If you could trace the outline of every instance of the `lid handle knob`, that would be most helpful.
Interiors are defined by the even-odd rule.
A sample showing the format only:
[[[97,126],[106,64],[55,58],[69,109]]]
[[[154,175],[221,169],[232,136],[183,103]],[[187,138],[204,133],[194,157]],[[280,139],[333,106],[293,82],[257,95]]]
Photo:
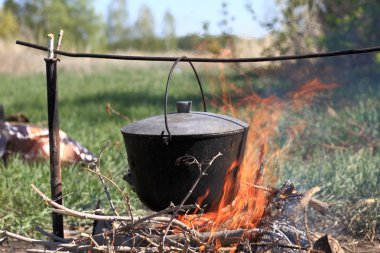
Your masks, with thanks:
[[[192,102],[193,101],[177,101],[176,103],[177,109],[177,113],[189,113],[191,112]]]

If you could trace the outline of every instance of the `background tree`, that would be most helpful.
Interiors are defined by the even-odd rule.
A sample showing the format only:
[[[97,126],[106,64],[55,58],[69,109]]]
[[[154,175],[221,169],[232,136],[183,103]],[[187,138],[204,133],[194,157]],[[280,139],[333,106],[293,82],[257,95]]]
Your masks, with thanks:
[[[380,35],[377,31],[380,24],[380,20],[378,16],[380,12],[380,2],[369,0],[338,0],[334,1],[324,0],[276,0],[281,10],[281,17],[264,24],[271,32],[274,39],[274,45],[276,49],[282,53],[291,53],[304,50],[338,50],[376,45],[380,40]]]
[[[92,1],[86,0],[52,0],[48,1],[34,0],[7,0],[4,4],[4,8],[12,12],[20,25],[20,32],[24,38],[30,39],[42,44],[46,42],[46,35],[51,32],[56,33],[61,29],[65,29],[65,40],[64,47],[73,47],[79,50],[90,50],[92,46],[98,49],[103,48],[105,44],[104,37],[101,33],[103,26],[102,19],[95,11]]]
[[[375,46],[379,44],[380,39],[380,35],[377,31],[380,24],[380,19],[377,17],[380,12],[380,1],[364,0],[338,0],[334,1],[326,0],[278,0],[277,3],[281,10],[281,17],[273,20],[264,25],[270,30],[273,41],[272,45],[264,52],[268,55],[277,54],[301,54],[306,52],[321,51],[332,51]],[[306,61],[297,61],[294,65],[298,68],[297,75],[304,72],[306,77],[314,72],[315,75],[322,76],[331,80],[354,85],[355,80],[366,78],[380,78],[380,72],[379,68],[380,60],[379,54],[363,54],[343,57],[334,57],[330,58]],[[324,70],[324,73],[315,73],[320,70]]]
[[[108,11],[107,24],[107,28],[106,33],[107,35],[108,45],[110,49],[127,49],[129,46],[129,42],[130,30],[127,23],[128,19],[127,3],[126,0],[116,0],[110,2]]]
[[[321,31],[321,35],[318,41],[320,45],[330,51],[354,48],[377,46],[380,42],[380,33],[378,32],[380,25],[379,12],[380,14],[380,1],[362,0],[343,0],[330,1],[324,0],[318,5],[317,12],[317,21],[320,25]],[[339,63],[340,67],[357,69],[358,68],[363,69],[367,68],[371,71],[378,69],[379,59],[378,61],[375,54],[353,55],[350,61],[340,59]]]
[[[149,7],[144,5],[140,8],[139,14],[137,20],[134,26],[134,36],[136,39],[135,48],[140,49],[149,50],[147,51],[157,50],[159,46],[156,40],[154,29],[155,29],[155,24],[154,17]]]
[[[174,17],[171,13],[170,11],[166,11],[163,20],[163,26],[164,24],[163,31],[163,37],[165,50],[172,50],[177,48],[177,42],[175,28],[175,21]]]
[[[16,2],[20,4],[19,14],[21,29],[22,34],[28,37],[32,37],[36,42],[40,42],[46,37],[47,33],[44,34],[45,30],[44,27],[46,23],[46,17],[43,16],[43,12],[46,7],[47,3],[45,1],[31,0],[21,0]]]
[[[318,23],[317,16],[319,5],[321,5],[323,0],[319,1],[309,0],[276,0],[281,10],[281,16],[263,24],[271,33],[273,41],[272,46],[265,52],[268,54],[273,54],[277,53],[284,54],[300,54],[304,52],[317,51],[320,49],[318,44],[316,38],[320,36],[320,24]]]
[[[71,39],[76,42],[76,48],[81,49],[88,51],[95,50],[103,50],[105,47],[107,42],[106,40],[104,23],[100,15],[96,13],[95,9],[93,5],[93,1],[89,0],[68,0],[69,10],[68,16],[72,19],[71,25],[68,30],[69,34],[74,37],[67,40]]]
[[[7,40],[8,39],[12,39],[18,35],[19,29],[19,24],[18,24],[16,16],[14,16],[12,12],[6,9],[0,9],[0,38],[3,39]]]

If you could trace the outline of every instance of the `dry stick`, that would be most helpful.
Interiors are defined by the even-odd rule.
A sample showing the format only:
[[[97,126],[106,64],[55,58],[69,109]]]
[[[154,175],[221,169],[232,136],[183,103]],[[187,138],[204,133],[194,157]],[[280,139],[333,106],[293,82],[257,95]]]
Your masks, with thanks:
[[[116,215],[119,216],[119,215],[116,211],[115,207],[113,205],[112,200],[107,187],[104,180],[105,177],[101,175],[100,170],[100,159],[105,148],[109,146],[109,142],[107,142],[104,146],[99,154],[98,164],[99,165],[95,167],[103,186],[111,205],[111,207]],[[117,184],[113,182],[114,181],[110,179],[110,180],[120,191],[123,197],[127,204],[127,209],[132,223],[134,222],[134,218],[130,202],[129,196],[125,194],[124,193],[117,185]],[[136,237],[135,228],[136,227],[132,226],[132,251],[134,251],[135,239]],[[125,226],[126,225],[124,222],[120,222]],[[115,232],[114,228],[113,230],[112,229],[113,233]]]
[[[310,230],[308,225],[307,214],[308,212],[307,211],[308,205],[307,205],[304,210],[304,224],[306,236],[309,244],[311,247],[311,243],[312,241],[310,235]]]
[[[99,176],[102,176],[103,178],[104,179],[111,183],[122,195],[126,203],[127,203],[127,207],[129,214],[131,218],[131,221],[133,218],[132,209],[130,205],[130,199],[128,195],[124,193],[116,183],[111,179],[103,175],[98,172],[88,168],[85,169],[90,172]]]
[[[62,29],[61,29],[58,35],[58,40],[56,50],[60,50],[61,49],[63,34],[64,34],[64,30]]]
[[[299,250],[311,252],[316,253],[325,253],[325,251],[316,250],[305,247],[300,246],[296,245],[281,244],[277,244],[273,247],[283,248],[292,249],[299,249]],[[268,244],[264,243],[249,243],[252,245],[261,247],[268,246]]]
[[[327,203],[312,197],[309,201],[309,203],[310,207],[311,207],[320,213],[321,214],[325,216],[328,211],[329,207],[329,204]],[[242,182],[245,184],[255,188],[263,190],[269,192],[273,192],[275,189],[268,187],[261,186],[259,185],[253,184],[246,182]]]
[[[288,242],[290,243],[288,244],[292,244],[291,240],[290,240],[286,234],[277,227],[277,225],[273,224],[275,225],[270,225],[269,227],[271,228],[279,234]]]
[[[129,216],[109,216],[97,215],[89,214],[72,210],[62,206],[65,210],[59,209],[52,209],[52,211],[58,213],[67,215],[84,219],[98,220],[107,221],[131,221]],[[149,220],[149,221],[153,223],[163,224],[168,224],[171,218],[169,217],[154,217],[153,219]],[[183,223],[178,220],[174,219],[172,222],[172,225],[176,226],[181,229],[185,231],[191,231],[189,227],[188,227]],[[132,227],[133,223],[128,223],[127,225],[128,227]]]
[[[222,155],[220,152],[215,156],[213,157],[211,161],[207,163],[207,167],[202,171],[202,168],[201,163],[198,162],[195,157],[187,156],[184,157],[189,158],[193,158],[194,160],[188,164],[192,164],[196,163],[198,165],[199,173],[199,174],[197,178],[185,197],[182,200],[173,213],[171,217],[171,219],[166,228],[164,231],[164,233],[162,241],[162,246],[164,246],[165,237],[166,237],[172,223],[175,217],[184,204],[185,202],[190,196],[202,177],[205,175],[208,169],[213,163],[216,158]],[[178,158],[181,159],[183,158]]]
[[[317,186],[316,186],[307,191],[302,199],[299,204],[300,206],[304,211],[304,224],[306,236],[309,243],[310,246],[312,241],[311,239],[310,236],[310,231],[307,222],[307,209],[313,195],[321,190],[321,188]]]
[[[81,236],[85,238],[89,238],[93,244],[97,247],[99,247],[99,245],[94,239],[92,236],[86,233],[81,233]]]
[[[74,239],[68,239],[62,238],[46,231],[42,228],[36,224],[35,229],[43,235],[44,235],[56,241],[64,243],[73,243],[74,241]]]
[[[97,161],[89,164],[89,168],[92,164],[94,167],[94,171],[96,171],[101,182],[103,186],[104,191],[109,202],[111,209],[116,216],[120,216],[119,215],[114,205],[106,184],[103,176],[101,175],[100,170],[100,161],[103,153],[106,148],[109,147],[109,142],[106,142],[101,149],[98,155],[98,157]],[[133,220],[133,217],[130,218]]]
[[[95,250],[103,252],[145,252],[149,250],[149,252],[158,252],[158,248],[156,247],[142,247],[134,248],[127,246],[103,246],[83,245],[78,245],[74,247],[63,247],[62,251],[60,249],[53,251],[37,251],[33,250],[28,252],[31,252],[85,252],[89,250]],[[167,247],[165,249],[166,252],[170,252],[171,248]],[[66,251],[65,248],[69,248],[69,251]]]
[[[228,245],[235,244],[245,238],[249,238],[256,234],[261,234],[267,232],[262,229],[237,229],[239,230],[220,231],[212,233],[210,232],[200,233],[199,239],[203,241],[214,240],[214,239],[225,240],[221,242],[224,245]],[[274,245],[272,241],[271,243],[250,243],[251,245],[265,247],[274,247],[294,249],[305,250],[310,250],[310,248],[302,247],[297,245],[285,244],[279,244],[277,241]],[[176,240],[181,242],[186,240],[185,236],[179,234],[177,235],[171,235],[167,236],[167,239]],[[320,252],[314,250],[313,252]]]
[[[128,222],[131,221],[129,216],[115,216],[99,215],[91,214],[83,212],[76,211],[63,206],[61,207],[57,207],[60,209],[57,209],[53,208],[52,210],[53,212],[66,215],[80,218],[85,219],[95,220],[106,221],[120,221],[118,222],[124,221]]]
[[[280,240],[280,238],[276,239],[278,240],[274,240],[271,242],[267,244],[269,245],[266,245],[264,250],[263,251],[263,252],[267,252],[278,244]]]
[[[82,245],[78,245],[74,243],[64,243],[47,241],[35,239],[19,235],[8,231],[2,230],[0,230],[0,234],[4,234],[8,237],[14,238],[20,240],[34,244],[57,248],[70,249],[69,253],[71,250],[82,251],[93,249],[102,251],[106,251],[110,248],[106,246]],[[140,250],[141,248],[141,251],[148,248],[143,247],[135,249],[132,248],[127,246],[112,246],[111,249],[118,252],[135,252]],[[151,248],[150,246],[149,250],[154,250],[158,251],[158,248]],[[62,250],[58,249],[54,251],[51,252],[62,252],[60,251]],[[166,247],[165,246],[165,250],[170,250],[170,248]],[[37,252],[39,251],[33,250],[29,251],[30,252]],[[44,251],[47,252],[49,251]]]
[[[173,212],[177,207],[173,206],[175,207],[170,207],[168,208],[153,214],[149,215],[138,220],[134,222],[131,226],[134,227],[139,224],[146,221],[149,221],[154,218],[160,215],[165,214],[171,212]],[[184,229],[183,226],[181,229],[186,232],[190,233],[190,236],[193,238],[192,234],[198,237],[199,235],[198,231],[197,231],[192,228],[188,228]],[[183,204],[182,209],[189,209],[194,207],[194,205],[184,205]],[[194,252],[193,251],[189,249],[190,252]],[[171,242],[172,244],[172,241],[168,241]],[[199,241],[199,240],[200,239],[196,240]]]
[[[319,200],[315,198],[311,198],[310,201],[309,205],[315,210],[319,212],[320,214],[325,215],[328,213],[329,209],[329,204],[325,202]]]
[[[178,250],[179,251],[185,247],[184,245],[177,241],[172,240],[167,238],[165,238],[165,242],[167,242],[173,245],[177,245],[178,247],[176,247]],[[160,245],[159,250],[162,251],[163,251],[165,247]],[[197,253],[194,250],[190,249],[188,249],[188,252],[195,253]],[[178,248],[179,246],[181,248]]]
[[[154,246],[154,248],[159,249],[160,249],[160,245],[155,242],[154,242],[151,240],[155,237],[143,231],[140,232],[144,235],[139,235],[141,239],[145,240]],[[182,244],[169,239],[167,239],[168,242],[174,245],[175,245],[179,246],[183,248],[184,246]],[[193,250],[189,249],[189,252],[196,253]],[[164,249],[166,248],[168,247],[164,247]],[[151,238],[148,237],[150,236]],[[151,249],[150,247],[149,249]]]
[[[300,202],[300,206],[301,208],[305,208],[307,206],[311,199],[313,195],[321,190],[322,189],[318,186],[314,187],[310,189],[306,192],[305,191],[304,196]]]
[[[351,252],[352,253],[356,252],[354,251],[348,247],[344,245],[340,246],[347,251]]]
[[[58,209],[53,209],[54,212],[60,213],[68,215],[85,219],[97,220],[110,221],[126,221],[130,222],[131,218],[127,216],[107,216],[90,214],[82,212],[75,211],[58,204],[57,203],[53,201],[32,184],[31,186],[36,193],[41,196],[44,201],[51,206],[52,206]],[[172,221],[173,225],[174,225],[186,231],[190,231],[190,228],[183,223],[175,219]],[[172,219],[168,217],[155,217],[149,220],[152,222],[157,222],[168,223]]]
[[[45,201],[50,205],[55,207],[59,209],[57,210],[53,209],[54,212],[65,214],[69,214],[69,215],[83,218],[88,219],[103,220],[98,218],[101,217],[105,218],[104,220],[113,221],[130,221],[130,217],[110,216],[105,216],[88,214],[74,211],[58,204],[54,202],[45,195],[40,191],[33,185],[32,186],[32,187],[43,199]]]
[[[112,245],[116,244],[115,243],[116,233],[116,231],[113,225],[112,227]],[[105,233],[103,233],[104,237],[105,237],[109,236]],[[134,238],[133,241],[135,240]],[[134,235],[135,237],[135,234]],[[134,247],[134,244],[133,245]]]
[[[66,253],[70,253],[70,251],[64,251],[50,250],[42,249],[44,250],[40,249],[27,249],[26,252],[31,253],[55,253],[59,252]]]
[[[197,240],[193,241],[191,241],[191,245],[195,245],[199,246],[199,241],[203,242],[206,241],[220,240],[223,246],[224,245],[229,245],[238,243],[240,241],[245,238],[252,238],[253,235],[258,234],[262,234],[265,232],[263,229],[259,229],[255,228],[257,229],[245,229],[229,230],[213,232],[209,232],[199,233]],[[185,236],[180,234],[175,234],[177,235],[168,235],[167,238],[169,239],[176,240],[180,242],[185,242],[186,237]]]
[[[112,114],[113,113],[122,118],[125,120],[129,120],[129,118],[113,108],[111,105],[111,104],[108,103],[106,106],[106,110],[108,114]]]
[[[299,246],[283,244],[277,244],[273,246],[279,248],[296,249],[304,251],[307,251],[311,253],[325,253],[325,251],[316,250],[303,247]],[[236,250],[236,247],[223,247],[217,250],[220,252],[230,252]],[[258,247],[266,247],[270,245],[269,243],[250,243],[250,245]]]
[[[236,252],[236,247],[220,247],[219,249],[218,247],[218,252]]]
[[[189,249],[190,245],[190,241],[188,237],[186,237],[184,246],[182,252],[183,253],[187,253]]]
[[[54,53],[54,34],[50,33],[48,35],[49,42],[48,43],[48,49],[47,47],[48,54],[47,58],[49,59],[53,59],[53,58],[56,53]]]
[[[145,241],[147,241],[147,242],[155,247],[159,247],[159,245],[155,242],[150,239],[150,238],[145,235],[142,235],[138,233],[135,233],[136,236]]]
[[[120,216],[116,210],[104,179],[106,178],[101,174],[100,169],[100,163],[102,155],[104,151],[108,146],[109,148],[109,142],[106,142],[101,149],[99,153],[97,161],[93,163],[90,163],[88,169],[91,170],[90,167],[92,165],[95,167],[93,171],[95,171],[95,174],[97,174],[103,186],[103,188],[109,202],[111,208],[113,212],[116,216]],[[131,221],[133,224],[134,220],[131,206],[130,205],[129,196],[126,196],[122,190],[118,187],[116,183],[112,182],[114,181],[110,179],[108,180],[114,184],[121,193],[123,197],[126,201]],[[132,226],[132,234],[133,241],[132,245],[134,246],[135,245],[134,226]],[[121,224],[125,226],[127,224],[121,220]],[[90,235],[90,239],[93,240],[93,239]],[[94,243],[96,244],[95,240]]]
[[[155,213],[141,218],[135,221],[131,224],[130,224],[129,228],[135,228],[137,225],[147,221],[150,221],[158,216],[174,211],[174,209],[177,207],[173,206],[175,207],[170,207],[161,211]],[[151,240],[145,235],[141,235],[137,233],[135,233],[136,236],[150,243],[154,246],[158,247],[159,245],[154,242]],[[198,232],[189,228],[183,229],[185,228],[181,227],[182,230],[191,234],[199,235],[198,234]],[[182,209],[189,209],[195,207],[195,205],[184,205],[183,204]],[[120,229],[127,228],[125,227],[121,227]],[[173,241],[168,241],[171,243],[173,243]],[[164,217],[160,217],[158,218],[162,218]],[[166,218],[164,219],[168,219],[170,218]],[[191,250],[188,251],[192,252]]]
[[[4,234],[9,237],[15,238],[16,239],[34,244],[57,248],[64,248],[77,249],[79,248],[90,249],[94,247],[90,245],[89,246],[83,245],[78,245],[74,243],[76,242],[68,243],[55,242],[40,240],[31,238],[19,235],[8,231],[2,230],[0,230],[0,234]],[[60,251],[59,249],[54,252]]]
[[[10,237],[27,242],[34,244],[36,244],[50,247],[67,249],[83,251],[85,250],[94,249],[102,251],[106,251],[110,248],[106,246],[86,245],[78,245],[74,243],[65,243],[55,242],[40,240],[22,236],[17,234],[12,233],[8,231],[0,230],[0,234],[4,234],[8,237]],[[126,246],[112,246],[111,249],[115,251],[122,252],[136,252],[136,249]],[[41,252],[32,249],[27,252]],[[61,251],[62,250],[58,249],[50,252],[61,252]],[[139,251],[139,249],[148,249],[144,247],[140,248],[138,248],[137,251]],[[170,248],[166,247],[165,246],[165,250],[170,250]],[[153,249],[155,248],[150,247],[149,249]],[[44,252],[48,252],[50,251],[41,251]],[[157,250],[158,250],[157,246],[155,249]]]
[[[62,44],[62,40],[64,32],[62,29],[61,29],[58,35],[58,38],[56,50],[60,50]],[[54,58],[57,58],[57,54],[55,52],[54,54]]]
[[[32,185],[33,190],[37,192],[37,194],[41,196],[44,201],[51,206],[52,206],[64,212],[73,216],[80,217],[86,219],[98,220],[115,221],[131,221],[130,217],[120,216],[106,216],[89,214],[72,210],[56,203],[49,198],[44,194],[36,187],[32,184],[31,187]],[[58,212],[61,213],[63,212]]]
[[[262,229],[239,229],[237,230],[221,231],[210,233],[212,232],[199,233],[199,239],[191,236],[191,234],[185,234],[168,235],[165,241],[173,245],[177,245],[181,247],[185,247],[187,235],[191,240],[189,245],[198,247],[204,241],[219,239],[222,243],[222,245],[230,245],[235,244],[239,242],[246,237],[248,239],[255,235],[260,234],[267,233],[269,232]],[[144,235],[139,236],[142,240],[147,239],[148,242],[153,242],[152,245],[155,246],[159,246],[155,242],[160,240],[160,237],[155,235],[147,234],[143,231],[140,232]]]
[[[7,237],[2,237],[4,238],[0,238],[0,245],[5,241],[7,240]]]
[[[151,219],[159,216],[165,214],[175,211],[175,210],[177,207],[175,206],[173,207],[169,207],[165,209],[147,216],[141,218],[135,221],[132,225],[135,226],[146,221],[152,220]],[[196,207],[195,205],[183,205],[181,209],[185,209],[183,210],[190,209]],[[191,232],[190,230],[186,232]],[[196,231],[194,230],[194,232],[198,232]]]
[[[27,237],[16,234],[5,230],[0,230],[0,234],[3,234],[9,237],[16,239],[34,244],[42,245],[56,248],[57,247],[67,247],[69,248],[79,246],[74,243],[67,243],[55,242],[40,240]]]
[[[273,192],[273,189],[263,186],[255,184],[253,184],[246,182],[242,182],[245,184],[255,188],[269,192]]]
[[[146,247],[133,248],[128,246],[101,246],[97,247],[89,245],[84,245],[86,246],[80,246],[76,249],[80,252],[87,250],[92,249],[104,252],[144,252],[149,249],[149,250],[154,251],[158,251],[158,249],[153,247],[146,248]],[[167,248],[165,249],[168,251],[171,249]]]

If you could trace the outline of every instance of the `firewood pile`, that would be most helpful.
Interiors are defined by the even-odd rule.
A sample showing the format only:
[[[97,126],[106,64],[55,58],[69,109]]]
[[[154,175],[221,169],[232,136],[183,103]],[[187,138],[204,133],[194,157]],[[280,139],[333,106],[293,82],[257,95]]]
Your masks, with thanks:
[[[222,229],[214,232],[204,231],[200,232],[177,219],[176,211],[183,213],[196,207],[191,205],[171,206],[165,210],[142,217],[134,217],[131,211],[129,216],[121,216],[117,214],[110,216],[76,211],[58,204],[53,201],[32,184],[32,187],[51,208],[53,212],[85,219],[94,220],[94,230],[92,235],[82,233],[80,238],[70,239],[59,238],[38,227],[39,232],[53,240],[39,240],[25,237],[6,231],[0,231],[0,237],[4,236],[44,246],[46,249],[28,249],[28,252],[274,252],[343,252],[337,241],[327,235],[319,238],[309,231],[306,220],[306,211],[309,206],[322,213],[327,211],[328,205],[313,198],[313,194],[319,191],[318,187],[313,188],[305,193],[298,193],[291,181],[286,181],[279,189],[262,187],[257,188],[267,192],[267,202],[264,214],[256,228],[243,228],[235,230]],[[304,226],[300,226],[296,221],[305,217]]]

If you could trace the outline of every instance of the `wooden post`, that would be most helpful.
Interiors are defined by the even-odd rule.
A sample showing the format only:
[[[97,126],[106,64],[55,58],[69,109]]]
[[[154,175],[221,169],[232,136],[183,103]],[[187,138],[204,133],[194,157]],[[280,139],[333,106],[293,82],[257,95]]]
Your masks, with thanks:
[[[58,97],[57,82],[57,58],[54,58],[54,34],[49,34],[49,45],[48,56],[45,60],[46,64],[47,92],[48,120],[49,137],[50,155],[50,170],[51,196],[54,201],[62,205],[62,186],[61,171],[60,148],[59,123]],[[63,215],[52,212],[53,230],[53,234],[62,238],[64,237],[63,228]]]

